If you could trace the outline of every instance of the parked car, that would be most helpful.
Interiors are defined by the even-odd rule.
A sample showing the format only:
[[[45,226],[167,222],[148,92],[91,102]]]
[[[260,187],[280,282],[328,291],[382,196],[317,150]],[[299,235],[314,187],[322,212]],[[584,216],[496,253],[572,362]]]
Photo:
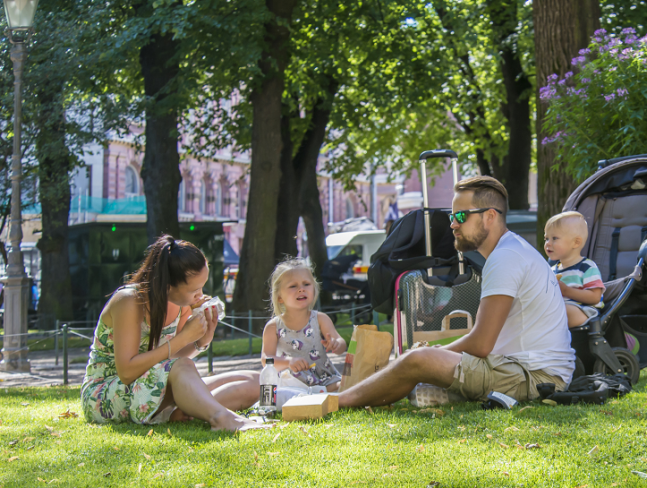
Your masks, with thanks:
[[[385,230],[363,230],[365,231],[344,232],[328,235],[326,240],[328,259],[323,268],[321,276],[322,282],[322,303],[327,309],[327,313],[334,319],[336,315],[335,310],[343,310],[353,306],[360,306],[370,304],[370,299],[367,278],[367,274],[371,256],[375,253],[386,237]],[[367,309],[357,322],[370,320],[369,307],[363,307]]]

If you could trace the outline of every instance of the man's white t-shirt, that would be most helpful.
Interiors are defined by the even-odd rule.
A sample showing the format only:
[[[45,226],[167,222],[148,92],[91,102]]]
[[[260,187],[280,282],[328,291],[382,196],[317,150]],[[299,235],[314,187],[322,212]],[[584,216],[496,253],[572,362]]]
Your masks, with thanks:
[[[552,375],[561,377],[566,383],[570,382],[574,370],[575,352],[570,346],[571,336],[568,328],[566,311],[562,295],[556,278],[549,265],[536,249],[515,233],[508,231],[500,239],[484,266],[481,298],[496,295],[504,295],[513,297],[512,307],[491,353],[503,355],[514,358],[523,364],[531,371],[541,369]]]

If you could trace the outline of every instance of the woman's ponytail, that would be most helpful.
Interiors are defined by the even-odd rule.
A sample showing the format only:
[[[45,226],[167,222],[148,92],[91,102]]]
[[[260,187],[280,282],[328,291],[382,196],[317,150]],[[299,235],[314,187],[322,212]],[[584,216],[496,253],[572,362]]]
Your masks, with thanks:
[[[186,282],[188,276],[200,273],[206,264],[206,259],[203,253],[194,245],[186,241],[176,241],[171,235],[161,235],[148,249],[144,261],[138,270],[129,281],[129,284],[138,284],[138,291],[146,306],[150,319],[150,336],[148,350],[152,350],[158,345],[167,317],[169,288]]]

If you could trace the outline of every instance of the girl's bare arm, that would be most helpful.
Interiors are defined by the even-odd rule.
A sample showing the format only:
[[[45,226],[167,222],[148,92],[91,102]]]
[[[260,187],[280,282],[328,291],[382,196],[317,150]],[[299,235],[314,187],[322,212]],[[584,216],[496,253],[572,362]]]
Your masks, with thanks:
[[[324,339],[322,342],[327,352],[332,352],[335,354],[343,354],[347,349],[347,345],[344,339],[339,334],[330,318],[325,314],[319,311],[317,316],[321,332]]]

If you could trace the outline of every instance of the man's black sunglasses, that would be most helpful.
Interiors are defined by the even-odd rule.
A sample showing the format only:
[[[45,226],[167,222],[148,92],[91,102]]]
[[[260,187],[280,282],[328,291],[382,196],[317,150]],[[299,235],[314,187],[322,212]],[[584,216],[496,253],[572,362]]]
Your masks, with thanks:
[[[504,213],[503,212],[493,207],[489,207],[487,208],[471,209],[449,214],[450,222],[453,223],[455,219],[457,223],[461,224],[465,223],[468,215],[472,214],[476,214],[485,212],[489,210],[494,210],[500,214]]]

